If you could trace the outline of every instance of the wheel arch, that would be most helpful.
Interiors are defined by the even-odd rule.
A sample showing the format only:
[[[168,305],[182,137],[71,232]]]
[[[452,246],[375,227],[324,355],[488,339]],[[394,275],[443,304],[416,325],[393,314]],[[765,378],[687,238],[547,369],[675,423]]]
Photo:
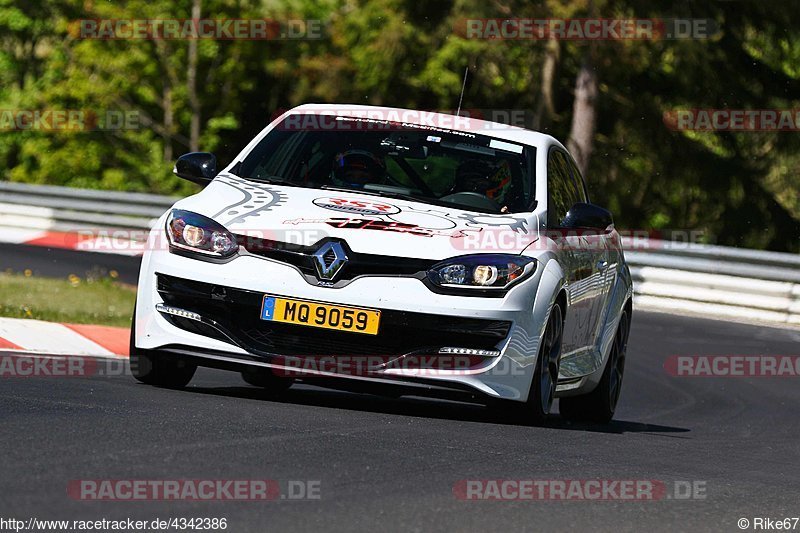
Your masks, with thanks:
[[[534,329],[528,333],[531,342],[527,352],[532,355],[526,358],[523,366],[529,369],[529,374],[526,379],[527,390],[521,390],[520,399],[527,401],[531,388],[532,380],[548,318],[555,303],[560,303],[562,308],[562,322],[566,320],[566,311],[568,303],[566,288],[566,276],[557,260],[552,259],[546,262],[537,288],[532,311]]]

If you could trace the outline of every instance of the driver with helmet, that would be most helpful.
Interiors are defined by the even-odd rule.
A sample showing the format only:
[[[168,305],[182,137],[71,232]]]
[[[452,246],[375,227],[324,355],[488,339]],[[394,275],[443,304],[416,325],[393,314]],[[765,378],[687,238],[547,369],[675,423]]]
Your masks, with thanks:
[[[455,182],[451,193],[462,192],[471,192],[483,195],[497,203],[503,213],[507,213],[516,200],[511,169],[507,160],[503,160],[497,164],[481,159],[468,159],[459,164],[456,171]]]
[[[382,183],[386,176],[386,165],[383,159],[366,150],[352,149],[335,155],[333,170],[333,182],[337,185],[357,188],[361,188],[370,183]]]

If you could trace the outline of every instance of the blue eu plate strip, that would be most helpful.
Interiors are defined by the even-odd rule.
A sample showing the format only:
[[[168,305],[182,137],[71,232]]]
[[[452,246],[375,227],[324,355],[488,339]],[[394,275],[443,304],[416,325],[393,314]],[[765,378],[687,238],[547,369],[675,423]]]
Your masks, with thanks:
[[[273,320],[275,307],[275,298],[273,297],[265,296],[263,300],[261,314],[261,320]]]

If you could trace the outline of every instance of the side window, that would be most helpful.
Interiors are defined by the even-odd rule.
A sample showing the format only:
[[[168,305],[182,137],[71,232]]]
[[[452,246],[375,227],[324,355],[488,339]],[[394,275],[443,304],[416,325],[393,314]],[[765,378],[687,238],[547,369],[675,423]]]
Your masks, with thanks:
[[[589,202],[586,190],[585,182],[576,164],[572,158],[569,158],[569,163],[573,178],[578,191],[578,194],[581,199],[580,201],[585,203]]]
[[[550,152],[548,160],[548,219],[547,223],[549,227],[558,227],[571,207],[576,203],[584,201],[583,189],[579,189],[570,172],[570,164],[567,157],[562,151],[555,149]]]

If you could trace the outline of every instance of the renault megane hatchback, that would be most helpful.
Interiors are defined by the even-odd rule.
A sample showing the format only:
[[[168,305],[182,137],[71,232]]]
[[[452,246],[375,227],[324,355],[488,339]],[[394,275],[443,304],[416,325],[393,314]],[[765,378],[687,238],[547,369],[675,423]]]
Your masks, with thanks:
[[[219,171],[212,153],[190,153],[176,161],[175,174],[205,186],[199,194],[178,201],[155,225],[142,263],[131,342],[131,369],[139,382],[176,389],[188,385],[198,365],[239,371],[246,382],[278,394],[297,381],[382,394],[462,396],[535,421],[548,415],[556,397],[563,417],[605,422],[613,417],[621,389],[632,309],[632,281],[610,213],[590,202],[583,177],[566,149],[550,136],[520,128],[444,114],[378,107],[305,105],[290,110],[271,123],[227,166]]]

